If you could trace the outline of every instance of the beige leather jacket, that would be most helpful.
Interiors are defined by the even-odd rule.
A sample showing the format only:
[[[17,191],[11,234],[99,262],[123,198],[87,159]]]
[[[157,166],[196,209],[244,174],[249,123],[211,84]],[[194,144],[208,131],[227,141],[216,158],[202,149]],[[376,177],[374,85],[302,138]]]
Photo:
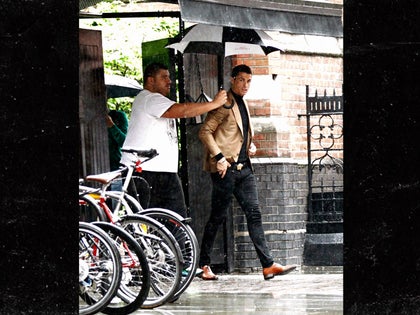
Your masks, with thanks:
[[[243,136],[243,128],[241,116],[238,106],[230,90],[228,93],[228,103],[230,106],[232,99],[235,103],[231,109],[227,109],[222,106],[208,113],[202,127],[200,129],[199,134],[199,138],[204,145],[205,152],[204,157],[204,171],[217,172],[216,166],[217,160],[213,157],[221,152],[229,162],[237,162],[244,137]],[[249,133],[247,147],[247,152],[252,140],[253,133],[251,121],[249,123]],[[244,101],[248,116],[250,117],[248,106],[248,104]]]

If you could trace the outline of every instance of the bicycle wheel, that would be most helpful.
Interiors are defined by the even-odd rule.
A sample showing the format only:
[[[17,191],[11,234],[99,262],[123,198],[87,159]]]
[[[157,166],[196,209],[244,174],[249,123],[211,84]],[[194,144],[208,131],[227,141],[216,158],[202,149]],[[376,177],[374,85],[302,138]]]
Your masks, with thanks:
[[[79,221],[86,222],[103,221],[107,221],[107,219],[104,212],[100,207],[95,199],[91,196],[87,194],[83,195],[84,194],[79,194]]]
[[[174,301],[178,299],[181,294],[186,290],[196,275],[196,271],[198,267],[199,245],[194,232],[190,226],[184,223],[187,220],[175,212],[167,209],[159,208],[155,208],[143,209],[137,200],[132,196],[128,194],[123,195],[119,194],[115,195],[112,191],[107,193],[107,198],[115,198],[119,199],[122,195],[124,199],[123,203],[119,200],[120,207],[118,212],[129,215],[135,213],[149,216],[163,224],[174,236],[180,247],[184,262],[181,281],[178,289],[170,301]]]
[[[90,223],[79,222],[79,314],[86,315],[93,314],[100,311],[107,306],[107,305],[116,294],[120,284],[122,273],[121,262],[121,258],[113,242],[104,231]]]
[[[190,226],[184,223],[185,219],[181,216],[173,211],[160,208],[150,208],[142,211],[141,214],[151,217],[164,225],[174,236],[180,246],[184,262],[183,267],[181,283],[177,291],[174,295],[171,301],[177,300],[180,296],[188,287],[194,278],[198,267],[199,248],[198,241],[194,232]]]
[[[182,267],[183,263],[182,254],[178,244],[173,235],[167,229],[164,225],[149,217],[142,215],[131,215],[127,216],[123,216],[118,223],[136,239],[146,254],[149,264],[151,279],[151,289],[148,297],[141,308],[153,308],[162,305],[172,299],[178,288],[181,280]]]
[[[135,239],[127,232],[119,226],[105,222],[94,222],[93,224],[98,226],[106,232],[115,243],[121,256],[122,272],[122,279],[117,294],[118,299],[114,298],[101,312],[107,314],[124,315],[129,314],[140,308],[146,299],[150,288],[150,272],[147,259],[145,254]]]

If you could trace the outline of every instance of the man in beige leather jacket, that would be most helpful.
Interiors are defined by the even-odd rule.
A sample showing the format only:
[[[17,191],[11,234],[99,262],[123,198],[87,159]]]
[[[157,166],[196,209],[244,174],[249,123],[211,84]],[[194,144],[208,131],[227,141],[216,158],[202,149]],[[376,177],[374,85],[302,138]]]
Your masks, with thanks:
[[[241,114],[234,98],[231,89],[228,93],[228,105],[223,106],[222,110],[212,112],[209,116],[199,134],[200,139],[205,146],[205,153],[204,170],[214,173],[218,171],[218,163],[217,154],[223,153],[223,155],[228,163],[225,165],[227,166],[231,163],[238,162],[239,155],[242,145],[244,139],[243,134],[243,126]],[[253,136],[252,126],[249,124],[246,147],[252,149],[255,155],[255,147],[251,140]],[[248,118],[250,116],[247,105],[245,108]],[[226,171],[227,168],[221,168],[219,164],[220,171]],[[224,176],[224,173],[220,175]]]
[[[247,104],[243,97],[248,91],[252,77],[251,69],[245,65],[240,65],[232,68],[231,79],[231,88],[228,94],[228,103],[208,113],[199,133],[199,137],[205,148],[204,170],[210,172],[212,183],[212,189],[211,214],[204,231],[201,248],[199,266],[203,269],[202,280],[216,280],[217,276],[212,271],[210,267],[210,256],[218,229],[225,219],[234,194],[246,217],[249,235],[254,245],[258,257],[263,268],[263,274],[265,281],[277,275],[283,275],[295,269],[296,265],[289,265],[283,266],[274,262],[266,241],[262,223],[255,178],[249,157],[255,154],[256,148],[252,141],[253,134],[249,111]]]

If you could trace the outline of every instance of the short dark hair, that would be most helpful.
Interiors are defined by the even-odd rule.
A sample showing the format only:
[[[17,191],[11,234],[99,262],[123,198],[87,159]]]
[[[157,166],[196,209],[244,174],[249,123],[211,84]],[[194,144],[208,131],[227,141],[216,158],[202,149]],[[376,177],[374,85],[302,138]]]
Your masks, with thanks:
[[[231,77],[235,77],[241,72],[242,72],[253,75],[250,67],[244,64],[240,64],[242,65],[238,65],[233,68],[231,73]]]
[[[160,70],[168,70],[168,67],[162,63],[154,62],[150,64],[145,68],[145,69],[143,77],[144,82],[146,82],[148,77],[152,77],[156,75],[156,73]]]

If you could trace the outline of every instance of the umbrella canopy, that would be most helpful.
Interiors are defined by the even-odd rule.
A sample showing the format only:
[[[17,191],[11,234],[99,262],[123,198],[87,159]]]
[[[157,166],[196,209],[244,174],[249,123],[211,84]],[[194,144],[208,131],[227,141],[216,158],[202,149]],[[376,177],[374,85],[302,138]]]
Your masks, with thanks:
[[[117,75],[113,75],[105,74],[105,82],[107,93],[107,97],[110,98],[129,97],[133,97],[137,95],[143,88],[136,80],[126,77]]]
[[[282,47],[265,32],[261,30],[245,29],[225,26],[221,26],[197,24],[186,30],[186,35],[179,42],[165,46],[179,51],[182,53],[192,53],[213,54],[226,57],[227,56],[241,54],[249,54],[266,55],[275,51],[283,51]]]

